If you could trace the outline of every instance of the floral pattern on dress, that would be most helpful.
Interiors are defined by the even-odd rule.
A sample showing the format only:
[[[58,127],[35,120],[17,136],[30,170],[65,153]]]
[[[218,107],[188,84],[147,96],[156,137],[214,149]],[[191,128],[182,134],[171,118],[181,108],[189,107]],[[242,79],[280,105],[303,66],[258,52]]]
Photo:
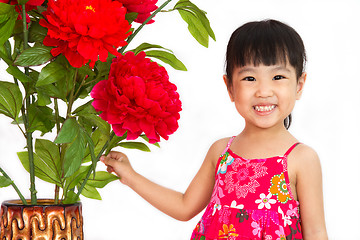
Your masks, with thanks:
[[[221,156],[220,165],[219,163],[218,172],[219,173],[225,174],[227,171],[227,167],[233,163],[234,159],[231,155],[230,157],[228,152],[227,152]]]
[[[239,223],[245,222],[244,221],[249,219],[249,215],[247,211],[244,209],[239,209],[239,211],[236,215],[236,218],[239,218]]]
[[[292,204],[289,204],[289,208],[286,213],[286,214],[290,216],[294,216],[298,218],[299,216],[299,211],[298,207],[294,207],[294,209]]]
[[[238,198],[245,198],[249,192],[255,193],[257,187],[261,186],[256,179],[263,177],[267,174],[267,167],[263,166],[264,162],[247,162],[237,161],[232,164],[234,171],[228,171],[225,176],[225,189],[230,193],[235,191]]]
[[[256,222],[252,222],[251,225],[253,228],[252,232],[254,236],[256,236],[260,237],[261,231],[262,230],[260,226],[261,225]]]
[[[279,230],[276,230],[275,232],[278,236],[279,237],[275,240],[286,240],[285,231],[284,233],[284,228],[281,226],[279,226]]]
[[[291,199],[289,189],[284,176],[284,172],[282,172],[282,173],[278,175],[274,175],[271,180],[271,185],[270,190],[269,190],[271,194],[276,195],[280,203],[287,203],[288,200]]]
[[[258,209],[263,209],[265,206],[268,210],[269,209],[271,208],[271,204],[275,204],[276,202],[276,200],[275,199],[271,199],[272,195],[270,192],[267,196],[263,193],[260,194],[260,199],[258,199],[254,202],[258,204]]]
[[[223,230],[219,230],[219,234],[218,238],[221,239],[231,239],[231,237],[236,237],[239,235],[236,232],[235,228],[234,228],[233,224],[231,224],[228,226],[227,224],[223,224]]]

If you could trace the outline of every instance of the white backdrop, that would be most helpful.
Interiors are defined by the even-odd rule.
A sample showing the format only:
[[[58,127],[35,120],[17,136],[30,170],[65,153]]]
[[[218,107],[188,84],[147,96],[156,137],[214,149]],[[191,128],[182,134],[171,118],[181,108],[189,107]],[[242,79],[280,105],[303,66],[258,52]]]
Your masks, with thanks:
[[[239,134],[244,124],[229,99],[222,79],[226,44],[233,30],[245,22],[272,18],[283,21],[296,29],[304,40],[308,56],[307,72],[308,77],[303,97],[297,104],[293,113],[293,123],[290,130],[299,140],[313,147],[320,155],[323,171],[325,210],[329,238],[338,240],[347,239],[360,239],[357,231],[360,225],[359,215],[360,151],[358,146],[360,131],[359,123],[360,83],[359,75],[360,61],[360,1],[356,0],[311,0],[255,0],[251,1],[229,0],[220,1],[210,0],[192,0],[201,8],[207,11],[210,21],[217,38],[217,42],[211,42],[207,50],[196,43],[188,33],[185,24],[177,13],[161,13],[155,19],[155,23],[146,27],[137,38],[133,46],[142,42],[154,43],[172,49],[188,68],[187,72],[174,71],[167,67],[172,81],[177,84],[183,105],[179,130],[171,136],[169,142],[162,142],[160,149],[153,147],[151,153],[144,153],[134,150],[125,150],[137,171],[162,185],[181,191],[185,190],[200,166],[209,146],[218,138]],[[201,215],[188,222],[178,222],[156,210],[130,190],[119,182],[113,182],[101,191],[102,201],[82,199],[83,206],[85,239],[90,240],[125,239],[140,240],[140,239],[181,240],[188,239]],[[25,141],[15,126],[10,126],[10,120],[1,115],[0,120],[0,164],[15,180],[23,192],[28,192],[28,176],[16,156],[16,152],[22,151]],[[48,184],[37,181],[38,197],[51,197],[53,190]],[[0,189],[0,202],[18,197],[12,188]],[[0,80],[12,79],[6,75],[4,62],[0,61]]]

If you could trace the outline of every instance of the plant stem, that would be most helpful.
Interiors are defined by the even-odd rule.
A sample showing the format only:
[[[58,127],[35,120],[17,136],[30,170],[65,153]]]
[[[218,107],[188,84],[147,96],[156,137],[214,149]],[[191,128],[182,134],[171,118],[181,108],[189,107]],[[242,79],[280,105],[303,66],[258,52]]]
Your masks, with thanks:
[[[54,103],[55,115],[55,119],[57,131],[57,135],[59,133],[60,129],[60,120],[59,111],[58,102],[56,98],[54,98]],[[60,189],[58,185],[56,183],[55,186],[55,190],[54,203],[57,204],[59,203],[59,191]],[[62,146],[58,145],[59,153],[60,156],[61,154],[61,147]]]
[[[70,95],[69,99],[69,103],[68,105],[66,119],[70,117],[72,109],[73,104],[75,100],[74,94],[75,90],[76,82],[78,73],[78,69],[76,69],[74,74],[73,85]]]
[[[119,50],[120,53],[124,53],[125,50],[129,44],[139,32],[152,18],[166,6],[173,0],[168,0],[165,2],[155,11],[137,28],[134,33],[129,36],[127,40],[127,42],[128,44],[123,47]]]
[[[27,201],[26,200],[14,182],[5,172],[0,166],[0,173],[5,177],[11,181],[11,184],[14,189],[17,193],[21,200],[24,205],[27,205]]]
[[[75,199],[78,199],[89,178],[91,174],[92,171],[94,171],[96,166],[92,166],[87,173],[87,174],[79,189]],[[112,139],[115,135],[116,134],[112,131],[107,142],[105,143],[103,147],[99,153],[96,157],[96,158],[98,162],[101,156],[102,156],[104,152],[107,148]]]
[[[35,169],[34,164],[33,147],[33,143],[32,134],[29,130],[29,112],[26,112],[25,120],[26,120],[24,123],[26,131],[27,145],[29,161],[30,182],[31,204],[37,204],[37,198],[36,193],[37,193],[35,185]],[[24,50],[27,49],[28,45],[28,34],[26,18],[26,13],[25,4],[21,4],[22,10],[22,16],[23,30]],[[26,91],[26,98],[25,102],[26,106],[25,109],[28,109],[31,103],[30,101],[30,97]],[[28,67],[25,67],[25,74],[29,76],[29,71]],[[26,90],[29,90],[28,89],[30,84],[28,83],[27,82],[27,86]]]

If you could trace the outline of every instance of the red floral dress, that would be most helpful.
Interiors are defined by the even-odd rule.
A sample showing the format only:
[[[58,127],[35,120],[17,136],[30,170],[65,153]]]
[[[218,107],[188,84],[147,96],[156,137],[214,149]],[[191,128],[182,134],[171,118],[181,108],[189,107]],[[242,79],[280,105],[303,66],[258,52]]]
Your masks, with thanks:
[[[236,240],[244,239],[263,240],[297,240],[302,238],[299,210],[299,202],[294,199],[290,189],[287,167],[287,156],[298,143],[290,147],[284,156],[280,156],[263,159],[245,159],[237,155],[230,150],[230,145],[234,138],[233,136],[220,157],[216,169],[216,182],[210,202],[202,218],[194,230],[192,235],[191,240],[219,240],[223,239]]]

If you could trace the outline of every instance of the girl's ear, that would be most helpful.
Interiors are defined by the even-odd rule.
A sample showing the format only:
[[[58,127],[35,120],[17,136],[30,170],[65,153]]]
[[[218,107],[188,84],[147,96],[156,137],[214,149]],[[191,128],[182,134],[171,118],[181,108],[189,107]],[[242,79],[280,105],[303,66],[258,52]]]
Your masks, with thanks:
[[[304,87],[306,80],[307,75],[306,72],[303,72],[301,76],[299,77],[297,85],[296,99],[299,100],[301,97]]]
[[[225,75],[227,74],[223,75],[223,79],[228,91],[229,96],[232,102],[234,102],[234,100],[232,90],[232,86],[227,85],[229,84],[229,81],[227,75]]]

